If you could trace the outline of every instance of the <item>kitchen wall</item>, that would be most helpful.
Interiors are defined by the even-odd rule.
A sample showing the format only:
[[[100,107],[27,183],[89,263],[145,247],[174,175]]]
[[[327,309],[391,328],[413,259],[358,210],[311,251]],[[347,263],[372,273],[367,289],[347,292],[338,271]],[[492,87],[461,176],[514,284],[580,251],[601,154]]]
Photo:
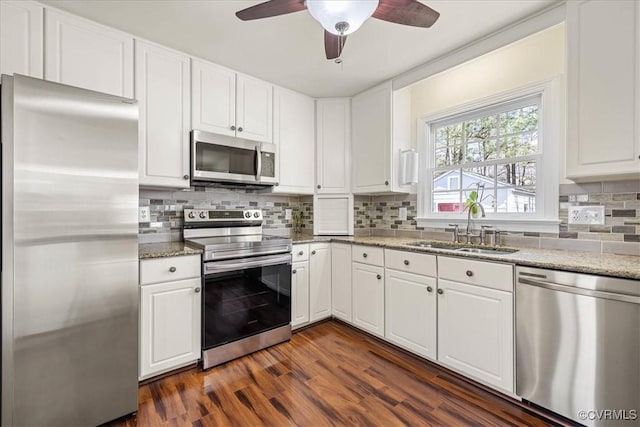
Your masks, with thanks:
[[[264,218],[263,228],[265,233],[284,235],[290,235],[293,231],[293,220],[285,220],[285,209],[292,209],[294,213],[301,210],[303,217],[303,221],[300,232],[313,234],[313,205],[311,196],[293,197],[258,193],[256,190],[224,189],[208,187],[192,187],[188,190],[180,191],[145,189],[141,189],[139,195],[139,206],[150,206],[150,221],[139,223],[139,243],[148,243],[182,241],[183,213],[184,208],[221,209],[262,209]]]
[[[561,249],[636,255],[640,255],[640,179],[608,182],[596,182],[576,184],[560,184],[559,189],[559,217],[562,221],[557,233],[519,232],[509,232],[503,239],[503,244],[507,246],[548,249]],[[356,235],[386,236],[419,239],[452,240],[452,229],[427,228],[417,227],[415,219],[417,212],[417,199],[415,195],[365,196],[356,196],[354,206]],[[582,206],[601,205],[605,207],[605,225],[568,225],[568,208],[573,205]],[[398,209],[403,206],[408,208],[407,220],[398,220]],[[483,221],[477,220],[474,224],[476,230]]]

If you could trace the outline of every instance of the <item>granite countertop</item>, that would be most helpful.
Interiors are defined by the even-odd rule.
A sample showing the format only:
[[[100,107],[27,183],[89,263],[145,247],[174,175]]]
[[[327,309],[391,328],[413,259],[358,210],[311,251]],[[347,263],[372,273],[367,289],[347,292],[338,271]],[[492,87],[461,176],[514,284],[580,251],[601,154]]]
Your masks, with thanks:
[[[139,244],[139,259],[146,259],[178,256],[191,255],[197,255],[202,254],[202,250],[187,246],[182,242],[172,242],[168,243],[157,243]]]
[[[331,241],[373,246],[410,251],[485,260],[498,261],[526,266],[552,269],[583,273],[587,273],[640,280],[640,257],[636,256],[574,251],[541,249],[517,248],[505,248],[509,249],[517,249],[517,252],[502,255],[496,254],[484,254],[461,252],[432,248],[420,248],[406,245],[419,239],[385,237],[321,236],[307,236],[292,238],[294,243],[307,243],[319,241]],[[422,242],[440,244],[449,242],[419,240]]]

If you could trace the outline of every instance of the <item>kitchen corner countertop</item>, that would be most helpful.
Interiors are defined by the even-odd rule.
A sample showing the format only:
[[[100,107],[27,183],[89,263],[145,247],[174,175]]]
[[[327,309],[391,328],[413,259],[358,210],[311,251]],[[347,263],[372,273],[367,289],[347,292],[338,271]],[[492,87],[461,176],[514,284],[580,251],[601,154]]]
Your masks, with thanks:
[[[640,280],[640,256],[622,255],[588,252],[559,250],[519,248],[505,248],[509,249],[517,249],[517,252],[502,255],[461,252],[432,248],[422,248],[406,245],[409,243],[419,241],[426,243],[443,244],[448,242],[389,237],[320,236],[292,236],[293,244],[301,243],[322,242],[330,241],[372,246],[416,252],[483,260],[487,260],[517,264],[517,265],[552,269],[582,273],[588,273],[614,277]]]
[[[202,254],[202,249],[197,249],[187,246],[182,242],[170,242],[168,243],[157,243],[139,244],[139,260],[146,259],[169,257],[177,256],[194,255]]]

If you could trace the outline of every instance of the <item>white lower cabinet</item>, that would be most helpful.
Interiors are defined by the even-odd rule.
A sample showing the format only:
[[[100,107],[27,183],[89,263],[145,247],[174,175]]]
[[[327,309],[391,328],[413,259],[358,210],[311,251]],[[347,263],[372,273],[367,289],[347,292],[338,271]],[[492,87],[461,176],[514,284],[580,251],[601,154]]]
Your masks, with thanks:
[[[385,328],[384,325],[385,288],[384,277],[384,267],[356,262],[352,262],[352,308],[353,324],[377,336],[384,337]]]
[[[332,314],[337,318],[350,323],[352,322],[352,294],[351,259],[352,257],[351,244],[332,243],[331,254],[331,286],[332,308]]]
[[[140,286],[140,350],[139,379],[145,379],[153,376],[194,362],[200,358],[201,350],[201,279],[197,278]]]
[[[514,393],[513,296],[510,292],[440,279],[438,285],[438,361],[444,365],[505,392]]]
[[[331,301],[331,245],[328,241],[327,243],[313,243],[309,245],[309,320],[312,322],[326,318],[331,316],[332,312]]]
[[[301,261],[292,263],[291,301],[291,308],[292,312],[291,317],[291,324],[294,329],[308,322],[309,322],[309,261]]]
[[[385,338],[391,342],[430,359],[436,359],[437,329],[436,290],[436,278],[387,269],[385,276]]]

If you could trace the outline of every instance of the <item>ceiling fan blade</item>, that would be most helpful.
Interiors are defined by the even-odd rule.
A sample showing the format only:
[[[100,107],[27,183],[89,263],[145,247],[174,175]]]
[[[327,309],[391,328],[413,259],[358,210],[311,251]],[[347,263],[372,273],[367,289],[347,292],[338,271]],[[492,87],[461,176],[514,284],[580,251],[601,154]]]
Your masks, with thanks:
[[[428,28],[432,26],[440,16],[438,12],[416,0],[380,0],[379,5],[372,16],[378,19],[394,23],[412,26]]]
[[[306,7],[303,0],[271,0],[239,11],[235,14],[238,18],[244,21],[265,18],[301,11],[306,9]]]
[[[333,34],[325,30],[324,36],[326,59],[334,59],[339,58],[341,54],[345,44],[347,36],[341,36]]]

